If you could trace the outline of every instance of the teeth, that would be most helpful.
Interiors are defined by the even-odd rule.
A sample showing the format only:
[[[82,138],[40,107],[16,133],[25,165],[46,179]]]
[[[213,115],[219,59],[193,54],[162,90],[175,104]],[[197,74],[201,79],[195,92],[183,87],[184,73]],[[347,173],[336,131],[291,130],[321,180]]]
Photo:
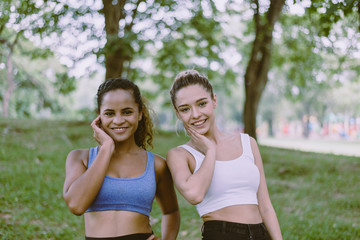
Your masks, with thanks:
[[[193,123],[194,126],[197,126],[202,124],[206,121],[204,120],[199,122]]]
[[[118,128],[114,128],[112,129],[116,132],[122,132],[126,131],[126,128],[125,127],[122,127]]]

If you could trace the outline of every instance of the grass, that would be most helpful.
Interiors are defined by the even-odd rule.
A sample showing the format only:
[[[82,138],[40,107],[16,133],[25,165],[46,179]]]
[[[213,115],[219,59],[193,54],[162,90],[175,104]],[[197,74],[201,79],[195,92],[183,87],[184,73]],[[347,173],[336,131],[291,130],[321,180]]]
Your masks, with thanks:
[[[69,151],[76,148],[88,148],[97,144],[92,138],[92,133],[89,123],[83,122],[33,120],[0,120],[0,239],[84,239],[83,217],[72,215],[65,205],[61,195],[64,178],[64,169],[65,159]],[[360,193],[359,189],[360,175],[360,159],[355,157],[348,157],[314,153],[310,153],[266,147],[260,147],[262,154],[270,195],[279,219],[284,238],[292,240],[303,239],[325,239],[329,240],[360,239]],[[179,194],[179,203],[181,210],[181,227],[178,240],[195,240],[200,239],[201,220],[194,207],[189,204]],[[156,136],[153,152],[166,156],[166,152],[171,148],[185,142],[186,137],[167,132],[161,132]],[[155,233],[160,233],[160,212],[159,208],[155,202],[151,217]]]

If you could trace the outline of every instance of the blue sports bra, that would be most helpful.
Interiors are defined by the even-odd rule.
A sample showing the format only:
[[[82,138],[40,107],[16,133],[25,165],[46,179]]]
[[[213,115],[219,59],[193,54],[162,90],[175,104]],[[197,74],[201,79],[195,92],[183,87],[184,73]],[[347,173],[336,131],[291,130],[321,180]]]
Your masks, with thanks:
[[[120,210],[137,212],[149,216],[152,206],[156,191],[156,181],[154,161],[154,154],[147,151],[147,163],[145,172],[141,176],[134,178],[116,178],[105,175],[103,183],[95,199],[86,212],[99,211]],[[98,153],[98,147],[90,149],[89,153],[88,168],[89,168]]]

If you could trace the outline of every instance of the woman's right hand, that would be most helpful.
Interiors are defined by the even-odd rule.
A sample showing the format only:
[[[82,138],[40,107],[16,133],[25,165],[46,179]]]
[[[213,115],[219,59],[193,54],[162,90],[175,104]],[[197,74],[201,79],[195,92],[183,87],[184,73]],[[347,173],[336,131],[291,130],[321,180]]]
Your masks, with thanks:
[[[94,119],[91,124],[92,130],[93,128],[94,135],[93,135],[95,139],[99,144],[99,145],[103,145],[107,143],[110,144],[114,144],[114,142],[112,138],[102,129],[101,124],[100,115]]]
[[[194,129],[191,127],[184,124],[184,126],[193,143],[204,153],[205,153],[209,150],[215,150],[216,148],[216,143],[212,140],[205,136],[199,133]]]

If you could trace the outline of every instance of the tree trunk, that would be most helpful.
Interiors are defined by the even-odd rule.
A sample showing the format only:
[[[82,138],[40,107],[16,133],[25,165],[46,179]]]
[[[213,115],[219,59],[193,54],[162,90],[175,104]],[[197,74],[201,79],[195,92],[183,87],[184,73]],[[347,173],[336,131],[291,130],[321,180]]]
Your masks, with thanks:
[[[10,101],[12,94],[16,88],[16,85],[14,79],[13,72],[12,53],[12,48],[8,55],[7,60],[7,73],[8,87],[3,97],[3,116],[4,118],[8,118],[9,116],[9,109]]]
[[[104,6],[103,11],[105,19],[105,27],[107,42],[105,48],[105,55],[106,79],[111,78],[123,77],[125,70],[125,63],[129,66],[132,59],[133,50],[132,48],[131,41],[133,41],[132,36],[132,27],[136,21],[135,19],[137,15],[137,10],[140,3],[146,0],[137,0],[135,8],[133,9],[131,13],[128,13],[132,20],[131,22],[125,24],[124,29],[120,29],[119,24],[120,20],[125,18],[127,13],[124,10],[126,0],[119,0],[115,1],[111,0],[103,0],[103,4]],[[118,37],[122,30],[123,37]]]
[[[249,62],[245,74],[245,98],[243,119],[245,127],[244,131],[256,139],[256,118],[258,106],[264,89],[268,79],[267,75],[270,67],[272,40],[272,35],[274,26],[280,15],[285,2],[285,0],[271,0],[270,7],[264,19],[261,19],[259,8],[259,2],[255,0],[256,7],[254,15],[254,19],[256,28],[256,33]]]
[[[114,6],[113,0],[103,0],[103,4],[104,6],[103,10],[105,19],[105,29],[107,38],[107,42],[105,48],[105,55],[106,79],[120,77],[122,76],[123,68],[125,60],[121,50],[122,48],[121,44],[118,44],[121,42],[119,36],[119,23],[120,19],[124,18],[123,13],[126,0],[118,0]]]

